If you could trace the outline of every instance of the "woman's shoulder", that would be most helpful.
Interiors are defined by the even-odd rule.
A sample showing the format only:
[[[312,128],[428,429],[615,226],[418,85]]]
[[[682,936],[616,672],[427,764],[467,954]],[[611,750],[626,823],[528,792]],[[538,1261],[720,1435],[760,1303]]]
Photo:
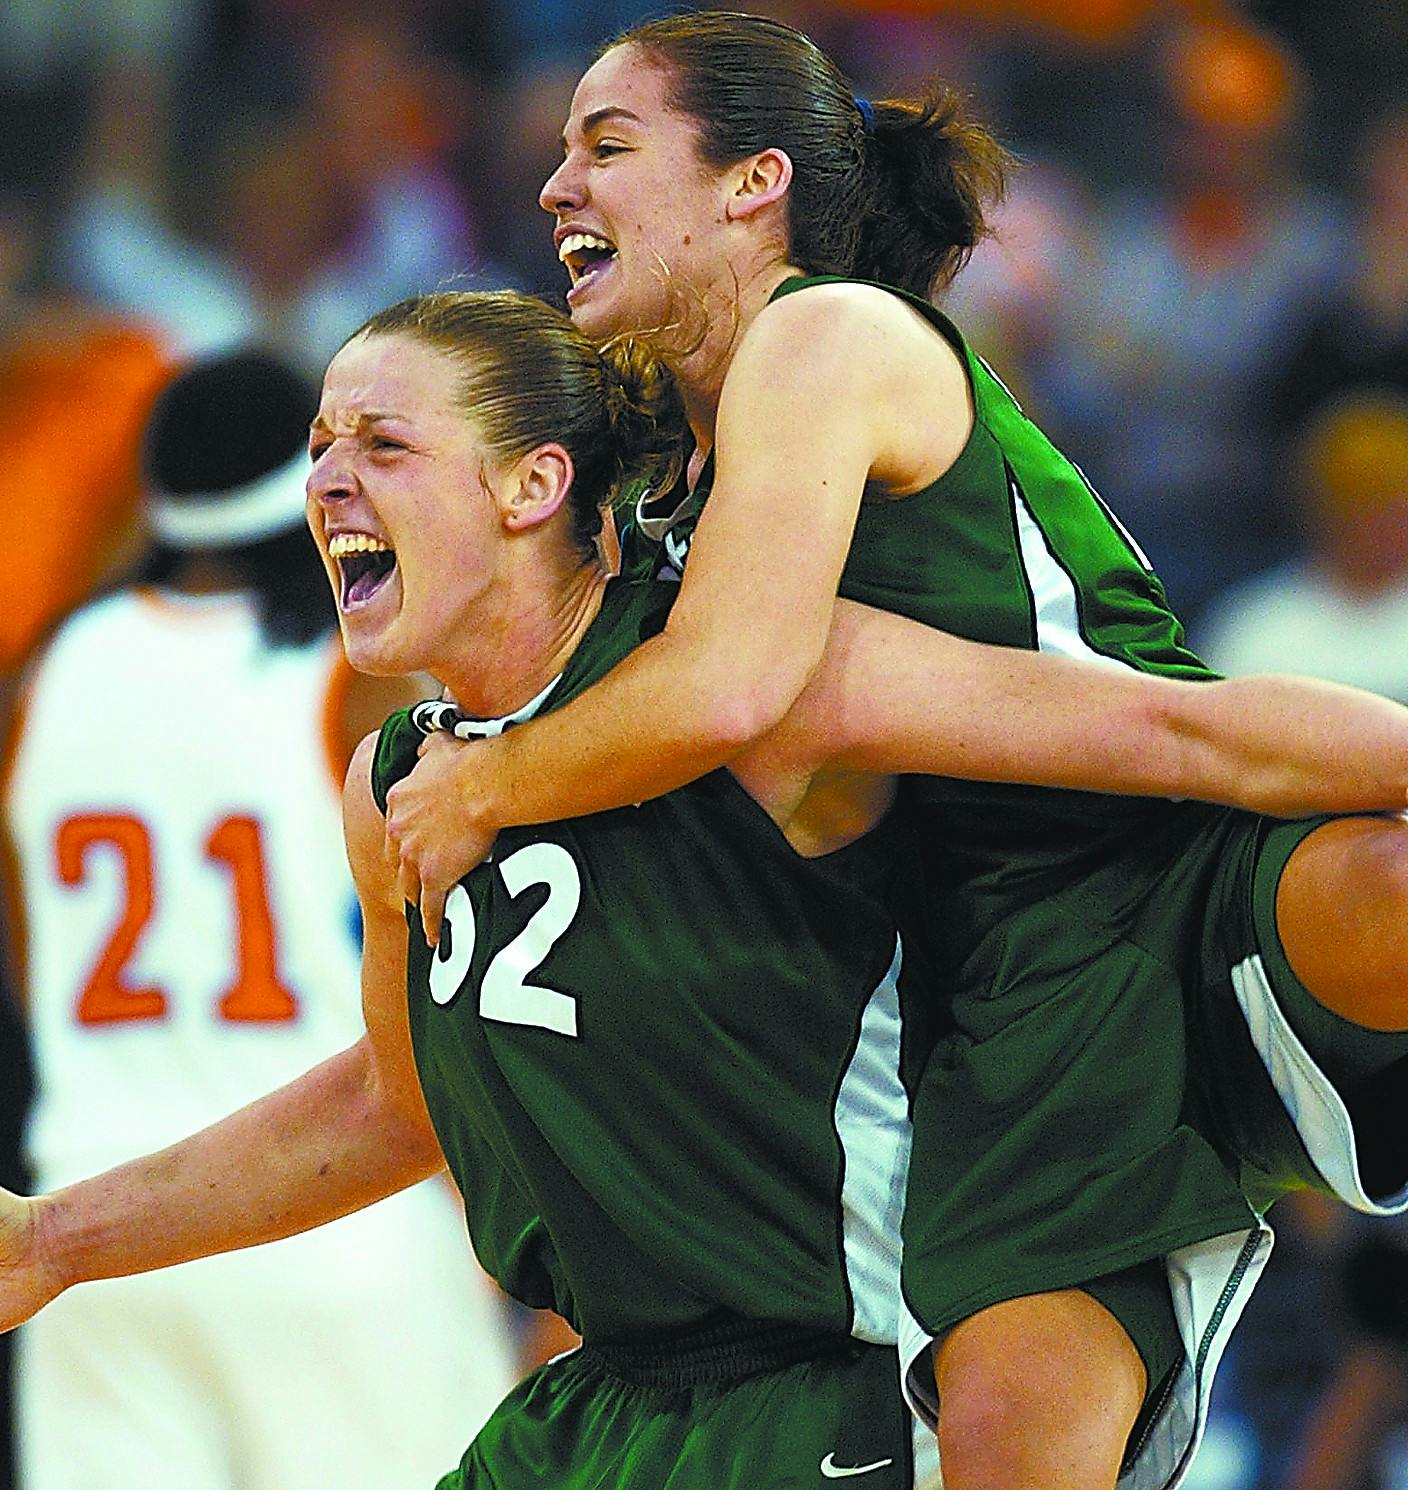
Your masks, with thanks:
[[[887,322],[904,323],[917,313],[922,317],[939,315],[933,307],[905,291],[875,281],[837,275],[796,275],[782,282],[777,288],[759,319],[768,318],[775,324],[785,320],[790,324],[823,324],[834,320],[844,323]]]
[[[795,365],[799,358],[817,363],[836,361],[860,375],[871,368],[884,374],[931,379],[939,370],[959,368],[966,360],[962,337],[945,315],[927,302],[875,282],[826,276],[788,281],[750,325],[738,349],[759,365],[776,359]]]

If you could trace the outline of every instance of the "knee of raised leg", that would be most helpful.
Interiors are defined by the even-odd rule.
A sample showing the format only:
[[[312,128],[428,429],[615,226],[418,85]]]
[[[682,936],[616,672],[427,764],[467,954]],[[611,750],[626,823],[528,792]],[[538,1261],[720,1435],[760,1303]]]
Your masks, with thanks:
[[[1021,1361],[969,1362],[946,1382],[940,1402],[939,1435],[942,1455],[985,1456],[998,1452],[1003,1460],[1068,1464],[1080,1461],[1117,1466],[1142,1401],[1139,1383],[1123,1361],[1103,1361],[1075,1351],[1060,1360],[1037,1354]]]
[[[1052,1434],[1061,1432],[1066,1422],[1069,1403],[1064,1392],[1053,1389],[1053,1384],[1042,1370],[1024,1370],[1019,1362],[971,1361],[945,1381],[940,1403],[939,1424],[940,1442],[1010,1446],[1020,1440],[1033,1439],[1038,1442]]]
[[[1019,1395],[1004,1387],[1002,1383],[965,1380],[960,1384],[951,1384],[941,1397],[938,1418],[938,1436],[941,1460],[947,1472],[953,1465],[976,1466],[986,1472],[997,1455],[1023,1457],[1018,1446],[1036,1429],[1034,1420]]]

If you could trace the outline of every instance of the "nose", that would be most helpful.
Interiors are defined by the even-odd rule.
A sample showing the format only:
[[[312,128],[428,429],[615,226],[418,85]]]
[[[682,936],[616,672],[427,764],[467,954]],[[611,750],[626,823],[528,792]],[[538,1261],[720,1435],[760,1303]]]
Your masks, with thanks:
[[[326,508],[353,494],[355,484],[346,455],[340,447],[343,442],[333,442],[314,462],[306,482],[306,492],[309,503]]]
[[[539,195],[539,203],[545,211],[555,214],[578,209],[584,204],[585,198],[580,170],[569,155],[562,162],[543,185]]]

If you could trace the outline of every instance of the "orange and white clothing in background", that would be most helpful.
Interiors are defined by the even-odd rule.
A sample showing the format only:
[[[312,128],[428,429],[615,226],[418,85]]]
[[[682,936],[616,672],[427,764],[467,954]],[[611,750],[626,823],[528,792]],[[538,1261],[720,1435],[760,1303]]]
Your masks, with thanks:
[[[267,647],[245,596],[124,590],[71,616],[37,662],[20,717],[4,794],[23,922],[24,989],[38,1088],[25,1139],[34,1188],[47,1191],[178,1139],[298,1075],[360,1037],[359,945],[342,837],[331,714],[345,667],[335,634],[305,647]],[[447,1470],[516,1376],[513,1345],[497,1300],[471,1258],[461,1213],[447,1185],[437,1179],[305,1236],[136,1278],[93,1283],[64,1295],[20,1332],[17,1400],[24,1490],[296,1490],[322,1483],[348,1490],[423,1490]]]

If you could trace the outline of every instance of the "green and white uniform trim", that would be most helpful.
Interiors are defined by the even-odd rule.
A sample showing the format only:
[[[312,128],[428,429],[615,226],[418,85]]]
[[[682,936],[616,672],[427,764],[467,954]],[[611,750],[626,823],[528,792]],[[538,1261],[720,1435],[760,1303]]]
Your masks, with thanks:
[[[416,934],[408,937],[408,1014],[427,1107],[465,1201],[476,1254],[503,1288],[532,1307],[554,1306],[595,1345],[650,1345],[729,1321],[758,1321],[890,1345],[897,1340],[899,1229],[911,1137],[910,1092],[928,1046],[911,1008],[889,884],[914,878],[909,823],[895,815],[847,848],[815,860],[798,856],[769,817],[725,771],[638,807],[500,834],[492,859],[464,879],[448,900],[449,938],[433,956]],[[544,707],[563,704],[664,623],[672,590],[618,579]],[[419,734],[402,712],[384,726],[373,776],[377,799],[413,766]]]
[[[1325,1029],[1285,961],[1274,926],[1275,882],[1291,851],[1318,824],[1280,824],[1204,805],[923,777],[907,784],[931,888],[924,925],[906,928],[906,947],[925,945],[951,995],[955,1033],[938,1042],[915,1095],[915,1132],[904,1229],[902,1355],[914,1409],[933,1422],[933,1381],[924,1354],[933,1334],[998,1299],[1060,1287],[1089,1286],[1158,1257],[1168,1275],[1167,1334],[1183,1357],[1120,1482],[1123,1490],[1170,1490],[1181,1481],[1203,1430],[1214,1369],[1272,1244],[1259,1212],[1284,1189],[1317,1185],[1376,1215],[1405,1209],[1402,1172],[1371,1195],[1362,1172],[1348,1087],[1334,1079],[1349,1033]],[[943,313],[913,296],[879,286],[909,303],[964,360],[973,394],[976,426],[954,465],[929,487],[901,500],[863,501],[839,591],[846,596],[978,641],[1045,650],[1192,680],[1216,676],[1191,650],[1147,559],[1076,466],[1053,447]],[[678,578],[708,482],[701,485],[653,535],[635,526],[627,550],[645,571]],[[1383,1037],[1370,1069],[1383,1070],[1406,1051],[1403,1037]],[[778,295],[837,280],[823,277],[787,281]]]
[[[898,1295],[901,1261],[900,1232],[912,1140],[909,1097],[899,1076],[903,1066],[904,1024],[899,987],[903,957],[898,939],[894,957],[884,979],[865,1006],[855,1051],[843,1077],[834,1108],[834,1124],[845,1157],[841,1200],[843,1249],[853,1306],[852,1333],[875,1344],[896,1341],[899,1320]]]

